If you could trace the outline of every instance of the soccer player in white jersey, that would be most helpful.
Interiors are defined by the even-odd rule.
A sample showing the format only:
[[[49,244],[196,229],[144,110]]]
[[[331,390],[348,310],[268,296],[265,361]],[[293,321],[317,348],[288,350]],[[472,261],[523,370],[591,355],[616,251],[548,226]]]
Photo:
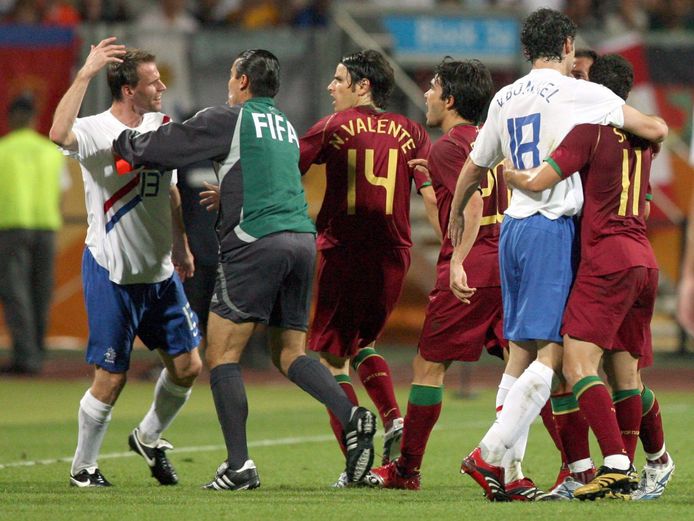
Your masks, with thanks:
[[[163,485],[175,485],[179,479],[164,452],[173,446],[160,436],[188,399],[192,385],[202,366],[197,347],[200,341],[196,317],[185,298],[180,277],[193,276],[193,258],[188,246],[180,210],[180,199],[173,172],[161,173],[144,169],[135,175],[121,176],[111,151],[111,143],[124,129],[133,129],[142,132],[153,130],[169,120],[160,112],[162,95],[166,88],[160,78],[153,55],[139,49],[127,49],[110,37],[93,46],[83,66],[56,108],[50,138],[81,163],[89,228],[82,263],[82,275],[89,327],[89,337],[86,360],[95,367],[93,382],[81,400],[78,416],[78,440],[70,474],[70,484],[79,488],[111,486],[99,469],[97,459],[114,404],[125,384],[134,339],[137,335],[150,350],[157,349],[165,366],[157,382],[151,408],[129,437],[129,448],[144,458],[152,475]],[[105,67],[112,96],[111,108],[97,115],[83,118],[76,118],[90,81]]]
[[[549,397],[554,375],[561,377],[562,339],[560,334],[561,320],[573,277],[574,245],[574,217],[580,212],[583,199],[579,177],[575,175],[538,194],[515,190],[504,218],[499,245],[504,323],[504,335],[510,342],[510,356],[516,360],[514,367],[527,367],[524,371],[509,376],[516,379],[506,397],[501,414],[477,447],[463,462],[461,471],[470,474],[482,487],[489,499],[505,500],[502,460],[506,452],[526,436],[529,427]],[[500,90],[492,99],[487,120],[459,177],[452,207],[449,233],[454,245],[460,241],[464,227],[463,209],[476,190],[483,175],[504,157],[511,159],[517,169],[531,168],[540,164],[575,125],[583,123],[611,124],[653,141],[663,141],[668,129],[661,119],[645,115],[630,107],[607,88],[570,77],[574,56],[575,25],[565,14],[544,8],[531,13],[522,25],[521,42],[532,69],[527,75]],[[630,464],[625,456],[624,461],[607,463],[613,468],[627,470]],[[516,448],[515,454],[524,453]]]

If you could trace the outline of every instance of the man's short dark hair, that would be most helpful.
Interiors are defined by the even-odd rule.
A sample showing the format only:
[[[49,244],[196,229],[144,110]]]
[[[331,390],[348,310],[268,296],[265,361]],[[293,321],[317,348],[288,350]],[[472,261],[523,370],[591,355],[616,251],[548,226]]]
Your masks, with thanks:
[[[27,127],[36,113],[36,109],[34,99],[32,95],[27,93],[24,93],[12,99],[8,105],[7,110],[8,121],[10,128],[14,129]]]
[[[630,62],[620,55],[614,54],[608,54],[597,58],[590,69],[589,80],[602,85],[608,88],[621,98],[626,100],[633,86],[634,75],[633,68]]]
[[[598,56],[597,52],[591,49],[583,48],[575,50],[575,58],[589,58],[594,62],[597,60]]]
[[[33,96],[30,94],[21,94],[10,101],[8,108],[8,114],[20,113],[18,112],[33,114],[35,111],[35,105]]]
[[[545,58],[551,60],[561,61],[564,43],[567,38],[574,39],[576,34],[577,26],[568,16],[556,10],[545,8],[541,8],[530,14],[526,19],[523,25],[520,38],[524,53],[529,62],[533,62],[538,59]]]
[[[454,108],[459,115],[466,120],[478,124],[482,119],[486,108],[493,94],[493,84],[490,72],[479,60],[455,61],[447,56],[435,69],[435,80],[442,86],[442,101],[452,96],[454,100]]]
[[[110,63],[107,69],[107,79],[113,100],[119,101],[123,100],[122,87],[127,85],[132,87],[136,87],[139,81],[138,66],[144,63],[151,63],[155,62],[155,55],[146,51],[135,48],[128,48],[122,58],[122,63]]]
[[[250,49],[241,52],[237,57],[235,61],[236,65],[236,78],[246,75],[249,81],[250,86],[250,90],[254,97],[268,97],[273,98],[277,95],[280,85],[280,70],[279,61],[276,56],[267,50],[259,49]]]
[[[365,79],[369,80],[371,87],[371,94],[374,104],[379,108],[385,108],[394,88],[395,82],[393,69],[381,53],[374,50],[364,50],[343,57],[341,63],[348,71],[353,88],[360,80]]]

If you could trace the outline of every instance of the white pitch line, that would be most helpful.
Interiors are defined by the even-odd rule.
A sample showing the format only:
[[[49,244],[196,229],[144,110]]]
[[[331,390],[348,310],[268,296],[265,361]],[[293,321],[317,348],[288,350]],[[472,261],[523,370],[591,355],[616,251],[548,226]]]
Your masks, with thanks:
[[[249,448],[258,447],[266,447],[282,445],[293,445],[303,443],[310,443],[325,442],[334,440],[334,435],[322,435],[318,436],[294,437],[253,441],[248,442]],[[58,458],[15,462],[0,464],[0,470],[4,469],[63,463],[72,463],[73,456],[67,456]],[[175,453],[187,453],[208,452],[225,449],[225,445],[205,445],[201,446],[182,447],[174,449]],[[134,452],[124,452],[109,453],[98,456],[100,460],[107,459],[116,459],[135,456]]]
[[[293,437],[271,439],[267,439],[248,442],[248,448],[259,447],[265,447],[285,445],[293,445],[303,443],[316,443],[334,441],[334,435],[315,435],[317,436]],[[12,468],[28,467],[40,465],[47,465],[61,463],[72,463],[73,456],[58,457],[60,458],[25,461],[13,462],[4,464],[0,464],[0,470]],[[481,420],[456,422],[452,424],[444,425],[437,424],[434,428],[435,431],[476,427],[477,428],[489,425],[489,422]],[[208,452],[226,449],[225,445],[204,445],[176,448],[173,450],[177,453],[187,453]],[[136,456],[134,452],[129,451],[125,452],[108,453],[99,456],[99,460],[108,459],[116,459]]]

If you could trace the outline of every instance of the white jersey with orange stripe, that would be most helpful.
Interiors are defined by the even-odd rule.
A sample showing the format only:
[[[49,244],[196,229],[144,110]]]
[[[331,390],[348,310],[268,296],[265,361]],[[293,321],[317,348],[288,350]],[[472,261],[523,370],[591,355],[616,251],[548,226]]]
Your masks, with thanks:
[[[108,110],[96,115],[77,119],[73,127],[78,144],[78,152],[66,154],[77,159],[80,163],[84,185],[88,224],[86,244],[99,265],[108,270],[110,280],[119,284],[150,283],[160,282],[170,277],[174,271],[171,257],[172,231],[169,186],[176,183],[176,171],[162,172],[144,169],[122,175],[118,174],[111,149],[113,140],[124,130],[129,129]],[[146,113],[139,127],[132,129],[142,133],[154,130],[169,121],[169,117],[161,113]]]

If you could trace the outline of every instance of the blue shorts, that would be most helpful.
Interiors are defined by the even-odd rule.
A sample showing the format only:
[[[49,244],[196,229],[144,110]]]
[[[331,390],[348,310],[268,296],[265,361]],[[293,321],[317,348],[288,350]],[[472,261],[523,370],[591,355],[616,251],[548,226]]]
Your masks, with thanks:
[[[499,256],[504,317],[504,337],[512,341],[546,340],[556,342],[563,341],[560,333],[563,314],[574,277],[578,246],[575,242],[575,223],[573,217],[562,217],[553,221],[538,213],[527,218],[517,219],[505,216],[502,225],[499,243]]]
[[[128,370],[134,340],[137,335],[149,350],[160,349],[172,356],[192,351],[200,342],[197,317],[190,307],[184,292],[182,284],[177,274],[160,283],[120,285],[110,281],[108,271],[97,263],[88,248],[84,249],[82,264],[82,274],[84,294],[89,326],[89,338],[86,356],[87,362],[98,366],[110,372],[121,373]]]

